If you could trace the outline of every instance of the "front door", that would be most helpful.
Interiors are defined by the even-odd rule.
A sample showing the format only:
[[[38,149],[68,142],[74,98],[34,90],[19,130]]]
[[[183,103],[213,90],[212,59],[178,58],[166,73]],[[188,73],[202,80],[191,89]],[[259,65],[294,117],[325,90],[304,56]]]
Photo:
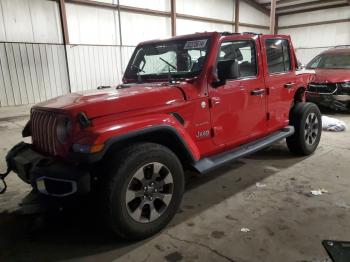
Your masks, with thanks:
[[[217,63],[233,60],[238,61],[239,69],[239,77],[236,79],[228,79],[225,84],[217,87],[213,86],[209,86],[209,93],[211,105],[211,118],[213,130],[213,140],[217,145],[221,145],[225,144],[229,146],[239,145],[260,136],[266,132],[266,91],[263,78],[263,72],[257,69],[262,67],[261,57],[258,56],[256,50],[260,50],[260,43],[254,37],[247,35],[231,36],[222,40],[219,51]]]

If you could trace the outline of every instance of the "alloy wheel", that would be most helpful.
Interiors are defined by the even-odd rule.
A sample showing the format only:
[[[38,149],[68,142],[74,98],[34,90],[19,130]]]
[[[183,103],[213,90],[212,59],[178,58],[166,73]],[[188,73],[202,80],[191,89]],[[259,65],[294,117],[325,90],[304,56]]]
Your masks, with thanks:
[[[136,221],[142,223],[149,223],[154,221],[164,213],[168,207],[173,197],[173,189],[174,185],[173,181],[173,177],[169,169],[163,164],[156,162],[152,162],[143,166],[136,171],[129,182],[126,192],[126,198],[125,198],[128,214]]]
[[[317,138],[319,130],[319,122],[316,114],[315,113],[311,113],[307,116],[305,124],[304,136],[305,140],[308,145],[313,145]]]

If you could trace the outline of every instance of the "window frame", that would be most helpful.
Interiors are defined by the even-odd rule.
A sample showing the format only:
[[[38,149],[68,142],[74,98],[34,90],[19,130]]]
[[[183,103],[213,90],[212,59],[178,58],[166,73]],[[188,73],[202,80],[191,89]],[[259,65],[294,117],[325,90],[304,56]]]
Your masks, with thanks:
[[[291,51],[290,42],[288,39],[284,38],[265,38],[264,41],[265,50],[266,62],[267,69],[268,75],[277,75],[289,73],[294,71],[292,63],[292,56]],[[289,70],[276,72],[270,73],[269,69],[269,65],[267,53],[267,41],[268,41],[271,40],[278,41],[278,40],[287,42],[288,46],[289,62],[290,69]],[[284,56],[283,54],[283,61],[285,61]],[[282,55],[283,53],[283,47],[282,49]],[[283,64],[284,66],[284,63]]]
[[[246,76],[233,79],[227,79],[227,81],[232,81],[250,79],[258,79],[259,75],[258,57],[257,47],[256,42],[254,39],[225,39],[219,43],[219,46],[217,55],[215,63],[215,72],[217,69],[217,65],[219,61],[221,49],[222,44],[229,42],[240,42],[244,41],[248,42],[252,42],[254,46],[255,54],[255,58],[256,64],[255,62],[256,70],[256,75],[252,76]]]

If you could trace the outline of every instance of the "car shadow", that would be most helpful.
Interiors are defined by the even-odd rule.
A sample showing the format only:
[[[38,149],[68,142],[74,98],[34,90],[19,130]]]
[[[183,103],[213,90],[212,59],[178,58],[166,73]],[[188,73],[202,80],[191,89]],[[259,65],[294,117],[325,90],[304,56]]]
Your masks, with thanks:
[[[152,238],[138,242],[130,242],[118,239],[106,230],[91,202],[86,200],[79,200],[74,204],[60,211],[56,209],[46,212],[29,215],[23,215],[18,212],[8,213],[0,213],[0,261],[51,261],[73,259],[79,259],[99,261],[110,261],[122,256],[147,242]],[[198,214],[231,197],[264,179],[303,160],[305,158],[294,157],[289,153],[284,143],[279,143],[246,158],[233,162],[205,175],[200,175],[194,172],[186,172],[186,190],[180,210],[168,227],[170,228],[182,223]],[[275,168],[266,168],[271,166]]]

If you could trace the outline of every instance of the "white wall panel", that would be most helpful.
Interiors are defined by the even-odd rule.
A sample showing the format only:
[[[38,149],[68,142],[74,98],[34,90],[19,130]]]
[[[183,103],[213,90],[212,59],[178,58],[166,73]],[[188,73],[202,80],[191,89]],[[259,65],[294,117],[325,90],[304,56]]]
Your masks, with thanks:
[[[4,41],[6,40],[5,29],[3,15],[2,6],[0,1],[0,41]]]
[[[269,20],[269,16],[251,6],[245,2],[244,1],[240,1],[240,18],[239,16],[240,22],[245,23],[261,25],[268,26],[270,21]]]
[[[239,26],[239,32],[252,32],[257,33],[268,34],[271,32],[267,29],[255,28],[251,27]]]
[[[132,55],[135,48],[133,47],[121,47],[122,58],[121,62],[122,66],[122,72],[124,75],[125,70]]]
[[[29,104],[49,99],[56,96],[68,93],[69,89],[68,78],[65,59],[64,49],[64,45],[11,43],[0,43],[0,91],[1,97],[0,102],[0,106],[5,106]]]
[[[215,23],[210,22],[198,21],[187,19],[182,19],[178,18],[177,21],[177,33],[178,35],[187,34],[191,34],[197,32],[202,32],[206,31],[208,32],[215,31],[222,32],[227,31],[232,32],[233,29],[231,25]]]
[[[56,1],[38,0],[1,0],[0,3],[2,9],[0,27],[0,40],[11,42],[25,42],[48,43],[62,43],[62,34],[60,28],[60,22],[58,5]]]
[[[62,43],[63,41],[61,29],[60,18],[59,7],[56,1],[38,0],[29,0],[31,14],[32,26],[34,33],[34,42],[51,43]]]
[[[67,18],[69,33],[70,42],[73,44],[95,44],[114,45],[118,43],[118,22],[117,15],[116,11],[109,9],[87,6],[72,4],[66,4]]]
[[[3,10],[4,22],[6,35],[7,37],[7,41],[18,41],[32,42],[34,41],[34,37],[29,6],[28,0],[1,0],[0,2]]]
[[[122,34],[123,45],[137,45],[139,42],[152,39],[167,38],[171,36],[171,21],[169,17],[164,17],[149,15],[139,14],[128,12],[121,12],[121,16]]]
[[[120,5],[132,6],[134,7],[145,8],[155,10],[166,11],[170,11],[170,0],[146,0],[148,1],[140,0],[121,0],[119,1]],[[117,0],[114,0],[114,3],[117,4]]]
[[[309,23],[319,22],[333,20],[342,19],[346,19],[350,18],[350,5],[349,7],[335,8],[324,10],[315,11],[311,12],[295,14],[292,15],[280,16],[279,21],[279,25],[280,27],[284,26],[300,24]]]
[[[321,52],[328,49],[333,46],[350,44],[350,22],[345,22],[343,23],[336,23],[303,27],[284,29],[279,29],[279,34],[289,34],[292,38],[298,59],[303,63],[307,63],[314,57]],[[349,7],[335,8],[291,15],[284,16],[280,16],[279,21],[279,26],[281,27],[285,26],[319,22],[331,20],[346,19],[350,19],[350,5]]]
[[[339,23],[337,24],[332,24],[313,26],[299,28],[283,29],[279,30],[279,34],[287,34],[291,35],[294,46],[297,50],[297,56],[299,60],[303,63],[307,63],[316,55],[320,52],[328,48],[333,46],[350,44],[350,23]]]
[[[179,13],[191,15],[221,19],[225,20],[232,21],[234,16],[234,0],[205,0],[207,1],[199,0],[177,0],[176,3],[177,12]]]
[[[305,65],[309,62],[317,55],[324,51],[325,51],[330,48],[296,48],[296,54],[298,61],[299,61]]]
[[[95,89],[99,86],[106,85],[117,85],[121,83],[123,71],[121,67],[121,59],[120,47],[116,46],[90,46],[86,45],[76,46],[72,45],[67,47],[68,61],[72,92],[84,90]]]

